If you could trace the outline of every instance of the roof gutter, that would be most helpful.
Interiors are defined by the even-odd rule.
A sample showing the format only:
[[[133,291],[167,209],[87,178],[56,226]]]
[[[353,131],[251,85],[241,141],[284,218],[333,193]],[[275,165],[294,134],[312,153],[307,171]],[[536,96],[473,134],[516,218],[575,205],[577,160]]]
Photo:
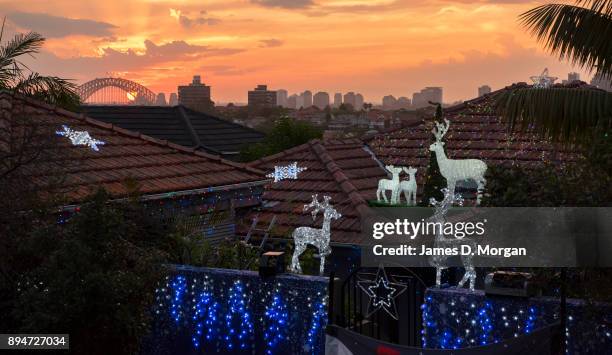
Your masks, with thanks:
[[[139,198],[140,201],[152,201],[166,199],[176,197],[195,195],[226,190],[233,190],[266,185],[270,180],[269,179],[229,185],[224,185],[204,188],[196,189],[184,190],[172,192],[144,195]],[[81,204],[75,204],[71,205],[65,205],[59,210],[62,212],[69,211],[73,211],[78,208]],[[128,198],[111,199],[110,202],[124,202],[128,200]]]

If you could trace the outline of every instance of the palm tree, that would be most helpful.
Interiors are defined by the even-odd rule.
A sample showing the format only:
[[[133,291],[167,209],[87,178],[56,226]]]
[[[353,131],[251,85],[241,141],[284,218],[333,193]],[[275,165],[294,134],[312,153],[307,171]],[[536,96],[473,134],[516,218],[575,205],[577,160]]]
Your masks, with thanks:
[[[2,43],[2,39],[4,30],[4,20],[0,32],[0,90],[4,90],[29,96],[39,99],[51,104],[61,106],[68,109],[78,107],[80,100],[76,92],[76,85],[67,80],[53,76],[44,76],[30,70],[20,59],[20,57],[27,56],[34,56],[39,50],[46,39],[39,34],[34,32],[30,32],[25,34],[17,34],[5,43]]]
[[[593,137],[593,130],[609,130],[612,126],[612,93],[590,87],[571,88],[554,86],[549,88],[518,88],[505,91],[497,97],[496,107],[499,114],[507,120],[510,126],[535,127],[540,134],[555,141],[584,144]],[[548,4],[539,6],[520,15],[520,21],[544,46],[551,54],[589,71],[597,73],[608,80],[612,80],[612,0],[575,0],[575,4]]]

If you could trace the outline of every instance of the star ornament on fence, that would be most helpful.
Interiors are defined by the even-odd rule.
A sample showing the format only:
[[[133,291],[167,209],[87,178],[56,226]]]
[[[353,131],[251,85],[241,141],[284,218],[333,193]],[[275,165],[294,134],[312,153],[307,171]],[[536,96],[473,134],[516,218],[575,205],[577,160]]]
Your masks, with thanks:
[[[398,283],[390,282],[382,265],[380,265],[375,280],[362,280],[358,281],[358,285],[364,293],[368,295],[370,299],[366,318],[370,316],[377,311],[382,308],[392,317],[397,320],[398,319],[397,310],[395,302],[395,298],[402,294],[406,289],[406,285],[402,283]]]
[[[557,80],[557,77],[552,77],[548,75],[548,70],[546,67],[540,76],[531,76],[530,79],[534,82],[533,87],[536,88],[547,88],[551,87],[554,83],[555,80]]]
[[[62,125],[62,131],[56,131],[56,135],[63,136],[69,138],[73,145],[85,145],[95,151],[99,151],[99,146],[104,145],[105,142],[98,140],[92,138],[87,131],[77,131],[72,129],[65,125]]]
[[[275,166],[275,171],[272,173],[266,175],[266,177],[274,178],[274,182],[278,182],[287,179],[291,179],[295,180],[298,179],[298,174],[307,169],[306,167],[298,167],[297,162],[293,162],[293,163],[287,166]]]

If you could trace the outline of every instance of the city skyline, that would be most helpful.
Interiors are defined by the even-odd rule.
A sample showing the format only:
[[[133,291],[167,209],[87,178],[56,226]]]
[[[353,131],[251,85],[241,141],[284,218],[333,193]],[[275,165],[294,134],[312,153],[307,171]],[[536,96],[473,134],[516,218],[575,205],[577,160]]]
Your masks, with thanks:
[[[79,84],[97,77],[106,77],[108,73],[141,83],[157,93],[171,93],[198,73],[212,90],[213,101],[246,103],[248,90],[263,82],[274,88],[283,88],[291,92],[301,92],[305,86],[313,92],[361,92],[367,102],[379,102],[382,97],[390,94],[409,97],[424,87],[443,87],[445,103],[475,97],[475,88],[485,83],[495,89],[520,81],[529,82],[529,76],[538,74],[545,66],[559,78],[570,72],[578,72],[583,80],[589,81],[592,75],[564,63],[543,52],[535,41],[517,22],[517,15],[543,2],[535,1],[483,1],[468,2],[461,0],[412,1],[402,0],[325,0],[285,1],[281,0],[211,1],[204,5],[195,1],[152,1],[137,0],[128,2],[82,3],[59,1],[49,4],[31,1],[3,3],[7,20],[4,39],[17,32],[36,30],[49,38],[37,60],[26,62],[35,71],[75,79]]]

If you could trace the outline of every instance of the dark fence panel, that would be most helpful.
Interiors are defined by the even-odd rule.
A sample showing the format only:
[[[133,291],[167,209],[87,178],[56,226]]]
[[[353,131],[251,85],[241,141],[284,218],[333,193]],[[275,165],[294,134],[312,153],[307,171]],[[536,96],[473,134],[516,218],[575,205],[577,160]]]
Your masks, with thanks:
[[[294,354],[302,353],[324,354],[324,330],[327,323],[327,278],[286,274],[264,279],[254,272],[222,269],[175,267],[174,271],[157,289],[152,333],[143,342],[143,355],[198,354]]]

